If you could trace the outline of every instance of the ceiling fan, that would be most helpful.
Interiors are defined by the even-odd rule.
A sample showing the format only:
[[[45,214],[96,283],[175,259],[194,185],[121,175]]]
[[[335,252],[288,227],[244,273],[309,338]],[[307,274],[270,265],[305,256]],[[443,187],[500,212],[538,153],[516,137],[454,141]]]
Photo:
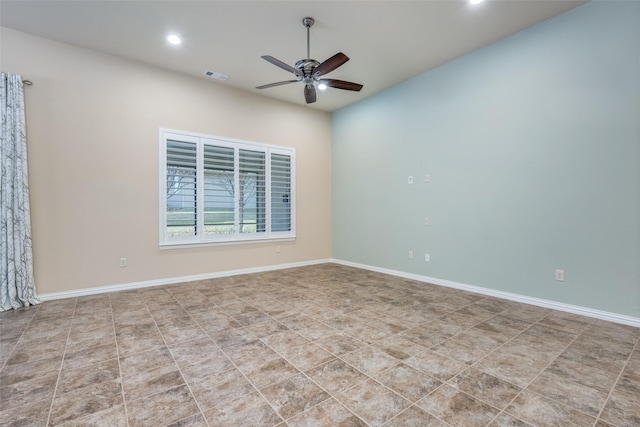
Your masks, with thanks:
[[[314,23],[314,19],[310,17],[305,17],[302,21],[303,25],[307,28],[307,58],[297,61],[294,67],[291,66],[271,56],[267,55],[261,56],[265,60],[295,75],[297,79],[272,83],[256,87],[256,89],[264,89],[292,83],[301,82],[305,85],[304,90],[305,99],[307,104],[316,102],[316,82],[321,90],[327,87],[355,91],[360,91],[364,85],[346,81],[333,79],[325,79],[321,77],[346,63],[349,59],[344,53],[340,52],[321,63],[313,59],[310,59],[310,28]]]

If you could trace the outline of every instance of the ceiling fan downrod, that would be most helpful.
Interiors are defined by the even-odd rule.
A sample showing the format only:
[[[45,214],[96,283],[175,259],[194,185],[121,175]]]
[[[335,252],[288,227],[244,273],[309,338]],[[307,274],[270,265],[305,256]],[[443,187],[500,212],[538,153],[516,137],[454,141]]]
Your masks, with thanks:
[[[312,27],[314,23],[315,22],[313,18],[309,17],[305,17],[302,21],[303,25],[306,27],[307,31],[307,59],[310,59],[310,27]]]

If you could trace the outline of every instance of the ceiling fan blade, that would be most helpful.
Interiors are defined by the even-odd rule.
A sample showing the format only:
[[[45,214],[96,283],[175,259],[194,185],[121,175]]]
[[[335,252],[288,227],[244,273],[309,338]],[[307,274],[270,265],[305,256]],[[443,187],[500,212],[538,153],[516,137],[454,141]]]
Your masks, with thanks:
[[[346,90],[356,91],[360,91],[363,87],[363,85],[351,82],[341,80],[331,79],[324,79],[320,81],[325,84],[329,87],[341,89]]]
[[[340,52],[330,58],[326,60],[316,67],[313,73],[313,76],[316,77],[326,74],[334,70],[342,65],[350,59],[346,55]]]
[[[299,80],[287,80],[289,81],[274,82],[276,83],[267,84],[256,87],[256,89],[264,89],[282,85],[299,82]]]
[[[315,86],[312,84],[306,84],[304,90],[304,94],[307,105],[308,104],[316,102],[316,93]]]
[[[270,63],[279,67],[298,76],[302,75],[302,72],[279,60],[273,57],[268,55],[261,56],[261,59],[262,58]]]

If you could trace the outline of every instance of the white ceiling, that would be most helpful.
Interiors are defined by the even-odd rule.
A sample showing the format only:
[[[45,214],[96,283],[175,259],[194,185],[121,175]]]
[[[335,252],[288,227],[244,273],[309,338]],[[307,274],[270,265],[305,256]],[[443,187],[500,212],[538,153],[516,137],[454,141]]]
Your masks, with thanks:
[[[330,78],[353,81],[365,85],[361,93],[332,89],[318,93],[318,101],[309,107],[329,111],[334,111],[472,51],[585,3],[581,0],[488,0],[478,6],[469,5],[466,0],[414,1],[387,0],[383,1],[150,1],[60,1],[0,0],[0,22],[2,26],[51,39],[139,61],[254,93],[304,105],[303,85],[298,83],[261,90],[254,89],[258,85],[292,79],[293,75],[261,59],[260,55],[271,55],[293,66],[297,60],[306,57],[306,30],[301,22],[303,17],[310,16],[316,20],[311,32],[311,57],[321,62],[341,50],[351,60],[326,76]],[[202,76],[206,69],[229,75],[228,81],[222,82]],[[164,38],[171,32],[179,34],[185,42],[178,47],[168,45]]]

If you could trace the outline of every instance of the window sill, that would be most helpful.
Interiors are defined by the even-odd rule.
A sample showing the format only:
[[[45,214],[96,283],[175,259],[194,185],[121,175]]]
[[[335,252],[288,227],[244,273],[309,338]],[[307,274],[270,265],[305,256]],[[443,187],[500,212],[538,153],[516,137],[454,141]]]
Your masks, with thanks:
[[[159,250],[166,250],[190,248],[217,246],[225,246],[234,245],[251,244],[270,243],[275,242],[292,241],[296,241],[296,236],[288,236],[284,237],[275,237],[240,240],[216,241],[190,242],[179,242],[159,243]]]

